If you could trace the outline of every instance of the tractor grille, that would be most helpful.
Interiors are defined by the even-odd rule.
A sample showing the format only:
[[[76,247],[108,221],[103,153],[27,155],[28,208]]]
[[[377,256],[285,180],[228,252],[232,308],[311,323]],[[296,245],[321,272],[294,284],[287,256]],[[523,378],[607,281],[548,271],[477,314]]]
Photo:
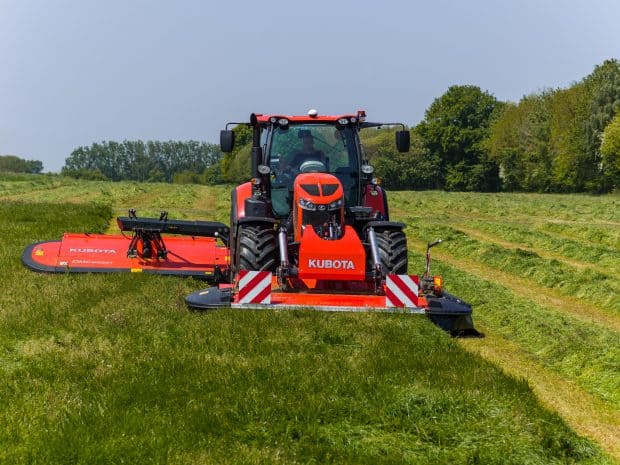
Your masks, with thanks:
[[[320,211],[313,211],[303,210],[302,217],[302,224],[305,225],[321,226],[327,223],[335,216],[333,212],[330,212],[326,210]]]

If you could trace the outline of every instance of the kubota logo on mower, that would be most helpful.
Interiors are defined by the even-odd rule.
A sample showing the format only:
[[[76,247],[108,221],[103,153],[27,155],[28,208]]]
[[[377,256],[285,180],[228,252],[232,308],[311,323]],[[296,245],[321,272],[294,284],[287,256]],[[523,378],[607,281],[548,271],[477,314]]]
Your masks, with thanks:
[[[308,268],[322,269],[351,270],[355,269],[353,261],[349,260],[343,260],[321,259],[308,259]]]
[[[117,252],[116,250],[112,249],[89,248],[88,248],[70,248],[70,253],[86,253],[107,254],[116,254]]]

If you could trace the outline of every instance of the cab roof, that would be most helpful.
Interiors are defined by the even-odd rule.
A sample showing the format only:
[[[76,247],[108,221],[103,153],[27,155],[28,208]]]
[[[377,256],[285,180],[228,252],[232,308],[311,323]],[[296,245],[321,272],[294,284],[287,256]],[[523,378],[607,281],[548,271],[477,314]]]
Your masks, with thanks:
[[[255,114],[257,121],[262,124],[268,124],[275,121],[271,119],[277,120],[285,117],[290,123],[315,123],[319,122],[330,123],[336,123],[343,118],[349,119],[354,118],[358,121],[364,121],[366,114],[364,110],[359,110],[355,113],[335,115],[320,115],[316,113],[312,114],[311,112],[305,115],[293,115],[271,114]]]

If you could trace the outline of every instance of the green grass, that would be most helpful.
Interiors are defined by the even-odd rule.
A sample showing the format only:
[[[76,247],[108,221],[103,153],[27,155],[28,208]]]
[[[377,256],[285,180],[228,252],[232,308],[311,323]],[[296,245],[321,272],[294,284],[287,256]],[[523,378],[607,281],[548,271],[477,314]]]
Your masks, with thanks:
[[[315,461],[319,463],[524,463],[578,461],[598,456],[593,447],[567,430],[555,416],[540,409],[525,383],[508,379],[491,366],[463,353],[455,344],[418,319],[314,314],[310,312],[262,313],[219,312],[213,315],[128,316],[122,321],[91,317],[103,330],[84,330],[77,336],[75,326],[65,327],[62,333],[19,346],[23,366],[13,372],[8,381],[14,407],[8,409],[9,420],[29,416],[28,422],[9,422],[4,461],[52,463],[193,462],[199,459],[214,463]],[[25,374],[30,384],[23,392]],[[126,312],[140,312],[131,306]]]
[[[616,411],[620,409],[620,337],[616,331],[597,325],[586,323],[571,315],[549,309],[533,301],[523,298],[497,284],[487,281],[437,261],[433,267],[434,271],[441,274],[452,291],[473,305],[475,309],[475,320],[493,329],[495,333],[509,340],[517,342],[533,359],[559,373],[567,379],[575,381],[586,390],[609,402]]]
[[[620,242],[611,235],[620,233],[613,231],[611,227],[601,230],[601,227],[595,232],[590,228],[590,234],[586,236],[592,238],[586,242],[582,240],[577,240],[543,231],[540,226],[506,222],[502,223],[489,221],[466,221],[462,225],[490,234],[519,246],[538,249],[550,252],[559,256],[589,264],[594,264],[620,276]],[[602,239],[608,239],[608,244],[604,243]],[[546,229],[552,225],[545,225]],[[615,247],[611,242],[616,242]]]
[[[34,241],[57,238],[65,231],[96,231],[108,228],[111,216],[131,207],[156,212],[163,207],[189,217],[227,219],[228,189],[65,181],[42,188],[38,196],[12,184],[34,182],[25,177],[20,180],[1,180],[0,202],[0,266],[4,271],[0,302],[0,463],[304,463],[597,464],[614,463],[592,442],[577,435],[556,414],[542,407],[526,381],[506,376],[499,367],[463,350],[461,345],[421,317],[398,314],[330,314],[307,311],[244,311],[189,312],[182,298],[205,284],[194,280],[138,275],[52,275],[32,273],[19,263],[22,248]],[[618,334],[605,328],[591,327],[568,315],[559,315],[500,286],[437,260],[433,268],[444,275],[448,289],[474,302],[476,320],[527,350],[534,361],[578,384],[618,409]],[[418,197],[427,205],[442,197],[435,193],[393,195],[395,217]],[[483,196],[470,196],[478,211],[491,212]],[[411,270],[423,267],[421,254],[411,250]],[[517,204],[512,196],[491,196],[491,203]],[[109,193],[80,204],[80,196],[92,191]],[[449,195],[443,207],[449,210],[456,197]],[[458,252],[443,244],[442,251],[458,257]],[[409,233],[431,233],[412,228]],[[489,267],[503,265],[487,260]]]
[[[561,237],[573,238],[591,244],[600,244],[604,246],[613,248],[616,252],[620,247],[620,230],[617,224],[610,224],[594,225],[582,224],[548,223],[540,226],[542,230],[557,234]]]
[[[535,252],[517,248],[513,250],[485,242],[473,239],[466,234],[452,227],[439,224],[429,224],[420,217],[408,217],[409,228],[413,234],[419,237],[442,237],[446,242],[441,246],[457,257],[472,258],[491,267],[502,270],[506,269],[517,276],[528,279],[538,286],[557,290],[563,294],[583,299],[584,304],[592,304],[620,314],[620,282],[610,275],[589,269],[578,269],[554,259],[544,259]]]

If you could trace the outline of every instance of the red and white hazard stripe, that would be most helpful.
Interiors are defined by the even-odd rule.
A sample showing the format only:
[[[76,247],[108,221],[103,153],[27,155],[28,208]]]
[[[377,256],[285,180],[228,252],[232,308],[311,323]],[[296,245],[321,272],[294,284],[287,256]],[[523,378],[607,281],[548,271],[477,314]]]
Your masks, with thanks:
[[[416,307],[418,306],[418,275],[400,275],[388,274],[386,277],[386,285],[385,289],[386,297],[386,307],[397,307],[401,308]]]
[[[236,303],[243,304],[271,304],[271,290],[272,274],[268,271],[257,271],[239,270],[239,276],[238,293]]]

